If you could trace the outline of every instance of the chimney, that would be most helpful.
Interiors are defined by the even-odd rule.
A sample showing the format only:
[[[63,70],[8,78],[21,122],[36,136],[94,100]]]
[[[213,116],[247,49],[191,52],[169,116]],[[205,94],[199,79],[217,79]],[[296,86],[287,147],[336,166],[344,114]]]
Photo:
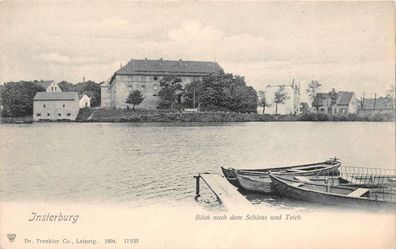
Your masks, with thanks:
[[[83,83],[85,83],[85,77],[83,77]]]
[[[182,63],[182,59],[179,59],[179,66],[180,66],[184,65]]]
[[[145,58],[145,67],[147,67],[147,58]]]

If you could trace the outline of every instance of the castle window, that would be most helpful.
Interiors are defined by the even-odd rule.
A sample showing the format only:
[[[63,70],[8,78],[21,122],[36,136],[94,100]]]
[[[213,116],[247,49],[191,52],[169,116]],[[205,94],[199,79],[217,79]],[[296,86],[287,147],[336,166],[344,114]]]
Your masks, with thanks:
[[[63,109],[65,106],[65,104],[63,104]]]
[[[146,86],[143,84],[141,86],[142,89],[145,89]]]
[[[67,116],[71,116],[71,114],[69,113],[67,113]]]
[[[37,113],[36,116],[41,116],[41,113]]]
[[[43,105],[44,109],[46,106],[44,103]]]
[[[154,76],[154,80],[158,80],[158,76]]]
[[[61,113],[58,113],[58,116],[61,116]]]
[[[47,113],[47,116],[50,116],[50,113]]]

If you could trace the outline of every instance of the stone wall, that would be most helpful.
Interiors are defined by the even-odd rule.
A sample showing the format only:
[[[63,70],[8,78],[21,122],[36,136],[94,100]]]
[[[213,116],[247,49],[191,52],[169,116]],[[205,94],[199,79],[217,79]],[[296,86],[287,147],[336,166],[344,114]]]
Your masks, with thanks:
[[[109,86],[107,85],[101,85],[101,107],[106,108],[110,107],[111,105],[110,93]]]

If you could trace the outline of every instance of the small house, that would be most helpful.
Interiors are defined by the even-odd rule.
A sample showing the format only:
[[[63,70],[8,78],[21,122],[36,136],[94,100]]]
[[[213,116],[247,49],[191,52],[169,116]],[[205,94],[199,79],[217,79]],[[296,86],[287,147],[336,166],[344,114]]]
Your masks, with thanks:
[[[326,115],[329,111],[331,106],[331,99],[328,93],[317,93],[314,100],[313,101],[312,106],[315,107],[317,112],[320,113],[326,113]]]
[[[317,93],[313,102],[312,106],[316,108],[317,113],[334,114],[340,114],[357,113],[358,109],[358,102],[354,93],[350,92],[343,91],[335,92],[333,88],[333,91],[329,93]]]
[[[393,98],[391,97],[381,97],[377,98],[365,98],[362,100],[360,112],[367,113],[393,113],[395,108],[395,102]]]
[[[80,98],[79,103],[79,107],[80,109],[88,107],[90,107],[91,99],[88,95],[85,94]]]
[[[33,117],[34,121],[45,120],[75,120],[79,112],[79,98],[77,92],[37,92],[33,100]]]
[[[42,81],[37,81],[36,84],[43,87],[44,88],[46,92],[62,92],[62,90],[60,86],[56,82],[52,80],[48,81],[44,81],[40,80]]]
[[[342,91],[337,93],[337,96],[336,103],[332,108],[332,112],[335,114],[339,113],[344,114],[353,113],[357,113],[358,111],[358,102],[357,100],[354,92],[350,92]]]

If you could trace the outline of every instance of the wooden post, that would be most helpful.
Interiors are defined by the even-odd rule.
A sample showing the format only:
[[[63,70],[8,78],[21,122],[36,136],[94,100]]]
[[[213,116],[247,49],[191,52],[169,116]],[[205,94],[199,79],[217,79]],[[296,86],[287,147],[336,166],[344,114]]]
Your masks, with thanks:
[[[327,185],[326,192],[330,192],[330,189],[331,185],[330,187],[330,182],[328,178]]]
[[[196,176],[193,177],[196,179],[196,197],[199,197],[200,196],[199,191],[200,193],[200,175]]]

